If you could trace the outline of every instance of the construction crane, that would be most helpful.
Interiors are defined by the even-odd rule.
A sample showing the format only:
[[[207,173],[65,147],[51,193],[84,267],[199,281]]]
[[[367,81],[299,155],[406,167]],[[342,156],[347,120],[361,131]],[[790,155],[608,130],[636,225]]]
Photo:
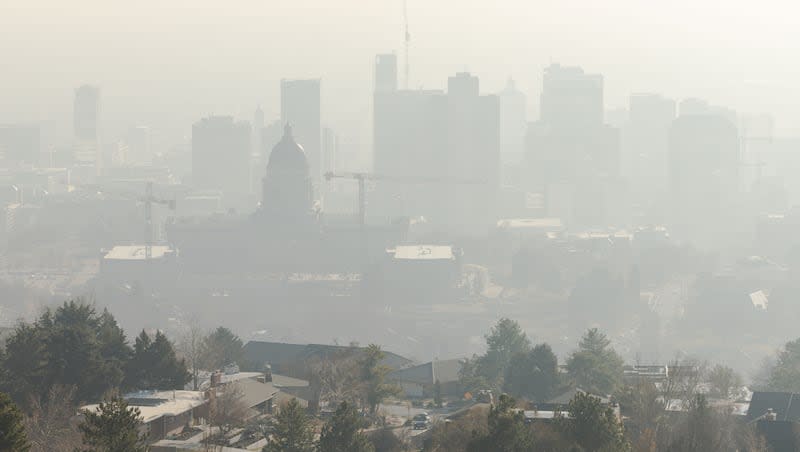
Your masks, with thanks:
[[[334,179],[349,179],[358,181],[358,208],[359,222],[362,232],[365,227],[366,217],[366,181],[381,180],[393,181],[401,183],[412,184],[486,184],[487,180],[473,179],[453,179],[439,178],[417,177],[400,177],[381,175],[364,172],[327,172],[324,176],[327,181]]]
[[[409,66],[409,57],[410,37],[408,21],[407,6],[407,0],[403,0],[403,12],[405,33],[404,36],[404,49],[405,53],[404,72],[404,89],[408,90],[409,82],[409,75],[410,71]]]
[[[148,181],[146,185],[146,189],[145,196],[140,200],[144,203],[145,217],[145,259],[148,260],[152,257],[153,234],[152,211],[152,205],[153,203],[165,205],[173,212],[176,208],[176,200],[167,200],[154,197],[153,192],[153,182]]]
[[[87,184],[72,186],[68,186],[69,189],[76,188],[81,188],[93,191],[99,194],[105,192],[114,194],[129,199],[135,199],[144,204],[144,224],[145,258],[149,260],[152,256],[153,236],[152,207],[153,203],[167,206],[171,211],[175,211],[176,207],[176,201],[158,198],[153,195],[153,182],[149,180],[146,184],[145,193],[143,197],[128,191],[102,190],[98,184]]]

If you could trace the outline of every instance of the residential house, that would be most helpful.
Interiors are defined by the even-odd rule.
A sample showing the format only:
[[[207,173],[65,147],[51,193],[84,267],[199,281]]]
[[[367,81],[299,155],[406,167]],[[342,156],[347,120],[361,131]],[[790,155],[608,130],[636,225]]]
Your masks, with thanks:
[[[195,424],[198,420],[208,418],[208,400],[204,392],[196,391],[175,390],[173,391],[140,391],[126,394],[123,396],[130,407],[139,409],[142,420],[142,431],[147,437],[149,442],[154,442],[181,431],[185,426]],[[97,409],[99,405],[93,404],[82,407],[82,410],[93,411]]]
[[[435,384],[439,383],[442,396],[462,397],[463,389],[459,381],[459,376],[464,360],[460,359],[451,359],[449,360],[437,360],[422,364],[393,371],[387,375],[387,380],[395,382],[400,385],[406,397],[413,398],[433,397],[435,393]]]

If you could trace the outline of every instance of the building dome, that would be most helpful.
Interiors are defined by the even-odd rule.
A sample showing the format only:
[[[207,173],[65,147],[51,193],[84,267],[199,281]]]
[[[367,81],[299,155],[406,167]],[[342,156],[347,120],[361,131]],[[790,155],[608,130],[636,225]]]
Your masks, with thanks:
[[[268,162],[267,168],[272,169],[308,172],[308,162],[303,147],[294,140],[291,127],[288,123],[284,128],[284,134],[281,140],[272,149]]]

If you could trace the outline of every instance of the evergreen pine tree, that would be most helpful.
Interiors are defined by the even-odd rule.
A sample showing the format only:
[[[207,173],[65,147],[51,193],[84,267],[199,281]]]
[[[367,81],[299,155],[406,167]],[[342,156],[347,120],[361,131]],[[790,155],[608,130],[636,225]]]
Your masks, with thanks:
[[[342,402],[337,409],[334,415],[324,426],[321,433],[319,445],[319,452],[374,452],[374,447],[367,437],[361,433],[361,419],[355,407],[346,402]]]
[[[269,440],[267,445],[263,448],[263,452],[312,452],[315,450],[314,445],[314,431],[310,420],[304,410],[296,399],[292,399],[285,405],[280,410],[275,419],[274,431]]]
[[[524,416],[522,412],[515,410],[516,400],[503,393],[498,399],[498,403],[491,407],[488,418],[488,433],[484,436],[477,436],[468,444],[467,452],[478,452],[490,451],[498,452],[526,452],[534,450],[534,440],[533,431],[524,423]]]
[[[114,396],[109,399],[100,403],[96,410],[84,412],[85,419],[79,426],[86,448],[84,452],[143,452],[147,450],[145,439],[139,432],[141,420],[139,410],[135,408],[130,408],[125,400],[118,396]]]
[[[23,419],[23,415],[7,394],[0,392],[0,451],[26,452],[31,448],[24,428]]]
[[[181,389],[191,380],[191,376],[187,368],[184,360],[178,360],[173,345],[165,335],[158,331],[153,339],[143,330],[135,340],[133,355],[128,364],[127,383],[129,387],[140,389],[153,389],[168,390]]]

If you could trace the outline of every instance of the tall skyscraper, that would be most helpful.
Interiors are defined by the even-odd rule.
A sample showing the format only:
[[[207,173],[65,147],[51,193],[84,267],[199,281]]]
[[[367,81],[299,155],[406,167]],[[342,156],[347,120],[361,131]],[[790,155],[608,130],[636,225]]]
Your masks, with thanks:
[[[30,164],[34,164],[38,162],[41,156],[42,148],[42,137],[41,126],[38,124],[2,124],[0,127],[0,161],[7,167],[25,163]]]
[[[588,74],[578,67],[565,67],[554,64],[545,69],[541,96],[540,119],[529,126],[526,141],[526,158],[529,176],[527,189],[544,193],[547,215],[560,217],[566,224],[575,224],[583,226],[602,226],[617,222],[608,214],[613,210],[609,203],[622,198],[617,192],[620,185],[619,176],[619,130],[604,124],[603,87],[603,76],[594,74]]]
[[[509,164],[519,163],[523,159],[525,148],[525,139],[527,127],[526,110],[526,96],[521,91],[517,89],[513,80],[509,79],[505,89],[499,93],[500,109],[500,150],[502,161]]]
[[[95,164],[98,174],[102,167],[102,151],[99,143],[100,91],[97,86],[87,85],[81,85],[75,92],[73,116],[75,144],[74,158],[77,164]]]
[[[252,153],[259,156],[262,152],[262,145],[263,131],[265,124],[265,119],[264,112],[260,105],[259,105],[254,113],[252,127]]]
[[[322,131],[322,169],[323,173],[336,171],[338,141],[338,137],[335,131],[329,127],[325,127]]]
[[[263,171],[262,162],[266,162],[266,157],[262,156],[263,140],[265,121],[264,112],[259,104],[254,113],[251,132],[251,150],[249,162],[250,168],[250,191],[255,193],[258,183],[259,177]]]
[[[308,79],[304,80],[281,80],[281,120],[283,125],[291,124],[295,139],[303,145],[309,164],[312,181],[318,186],[322,179],[321,130],[321,91],[319,79]]]
[[[397,90],[391,89],[395,79],[385,67],[397,69],[391,57],[377,57],[376,62],[376,89],[374,95],[374,172],[391,179],[378,184],[377,200],[370,204],[371,211],[389,215],[422,216],[429,220],[434,228],[458,234],[476,235],[485,233],[488,226],[496,220],[493,210],[498,181],[499,161],[499,103],[496,96],[480,96],[479,91],[479,79],[468,73],[460,73],[448,79],[448,91]]]
[[[652,200],[667,191],[669,170],[668,153],[668,137],[669,129],[676,116],[676,102],[656,94],[633,94],[629,100],[629,121],[624,130],[623,145],[622,173],[631,184],[632,192],[644,200]]]
[[[732,221],[731,215],[737,210],[739,188],[740,144],[738,128],[723,114],[693,112],[682,114],[672,123],[669,132],[669,164],[672,204],[671,227],[678,237],[691,240],[702,247],[711,243],[719,245],[726,235],[730,235],[740,222]]]
[[[150,128],[146,126],[138,126],[131,128],[128,132],[128,136],[126,141],[128,146],[129,156],[132,161],[139,162],[149,161],[152,156],[151,143],[151,135]]]
[[[250,180],[249,176],[251,145],[251,128],[249,122],[235,122],[231,116],[212,116],[203,119],[193,125],[192,134],[192,175],[193,185],[199,188],[221,190],[227,194],[244,194],[250,191]]]
[[[603,76],[598,74],[587,74],[581,67],[570,67],[553,64],[545,69],[543,79],[543,88],[540,99],[541,120],[551,127],[561,129],[590,129],[602,126],[604,118],[603,89]]]
[[[397,56],[394,54],[382,54],[376,56],[375,65],[375,92],[390,91],[396,91],[398,87],[397,64]]]

